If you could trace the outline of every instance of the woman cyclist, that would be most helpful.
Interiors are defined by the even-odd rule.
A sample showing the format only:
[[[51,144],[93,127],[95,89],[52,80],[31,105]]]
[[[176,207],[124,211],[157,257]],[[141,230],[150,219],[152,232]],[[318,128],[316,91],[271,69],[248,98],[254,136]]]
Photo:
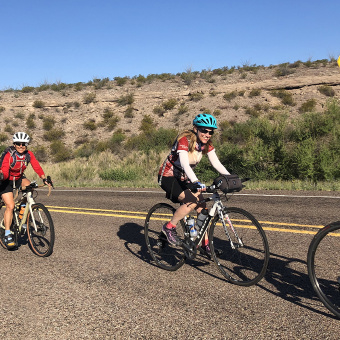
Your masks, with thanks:
[[[171,220],[163,225],[162,231],[166,236],[169,243],[178,245],[180,241],[177,235],[176,228],[177,223],[187,215],[194,209],[199,213],[205,206],[205,204],[197,204],[197,202],[203,199],[202,191],[205,191],[205,185],[200,183],[193,170],[200,161],[203,154],[207,154],[209,160],[213,167],[222,175],[229,175],[228,170],[222,165],[217,156],[210,139],[217,127],[216,119],[211,114],[199,114],[194,118],[192,130],[186,130],[179,135],[176,140],[168,157],[160,168],[158,177],[161,188],[167,193],[167,197],[176,203],[178,201],[182,203],[175,212]],[[206,234],[201,246],[204,251],[210,255],[209,242]],[[193,186],[195,184],[197,192],[190,190]]]
[[[13,212],[15,205],[13,193],[13,189],[29,185],[30,181],[24,176],[24,172],[29,162],[35,171],[43,181],[44,185],[52,185],[47,182],[44,172],[36,158],[32,152],[27,150],[30,139],[29,135],[24,132],[18,132],[13,135],[13,145],[5,155],[2,162],[1,169],[3,176],[3,180],[0,184],[0,195],[6,207],[4,214],[4,219],[3,221],[5,229],[4,243],[6,244],[7,248],[13,248],[15,245],[14,240],[10,231],[13,216]]]

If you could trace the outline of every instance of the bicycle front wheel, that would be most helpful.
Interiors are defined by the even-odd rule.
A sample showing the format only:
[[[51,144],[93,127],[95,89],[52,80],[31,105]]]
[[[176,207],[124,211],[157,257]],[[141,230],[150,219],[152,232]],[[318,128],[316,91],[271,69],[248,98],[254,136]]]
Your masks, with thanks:
[[[148,250],[151,256],[158,266],[169,271],[174,271],[180,268],[184,264],[185,260],[184,252],[182,247],[169,244],[165,236],[162,232],[162,226],[171,219],[176,209],[170,205],[165,203],[159,203],[152,207],[148,213],[145,222],[145,238]],[[180,239],[184,238],[185,225],[182,219],[177,226],[177,232]]]
[[[259,222],[248,212],[239,208],[231,207],[225,209],[225,218],[226,230],[219,220],[219,216],[215,216],[211,224],[209,235],[210,245],[213,259],[219,270],[226,279],[232,283],[243,286],[250,286],[259,282],[265,274],[267,269],[269,258],[269,248],[266,236]]]
[[[319,231],[314,237],[309,247],[307,258],[308,273],[313,287],[316,293],[325,306],[340,319],[340,221],[328,225]]]
[[[46,257],[52,254],[55,238],[55,234],[53,221],[49,212],[43,204],[39,203],[35,203],[32,207],[33,214],[29,213],[27,219],[27,230],[28,240],[32,251],[37,255],[41,257]]]

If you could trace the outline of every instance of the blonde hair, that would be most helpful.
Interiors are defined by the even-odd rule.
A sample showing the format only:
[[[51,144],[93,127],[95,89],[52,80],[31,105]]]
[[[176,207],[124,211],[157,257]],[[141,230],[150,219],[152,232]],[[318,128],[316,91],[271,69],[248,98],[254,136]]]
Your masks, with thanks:
[[[184,131],[178,135],[176,140],[178,141],[182,138],[185,137],[188,139],[189,145],[189,152],[193,152],[195,149],[195,148],[197,141],[197,136],[194,132],[193,130],[186,130]],[[208,152],[209,148],[210,145],[212,144],[210,140],[208,142],[202,151],[203,154],[205,154]]]

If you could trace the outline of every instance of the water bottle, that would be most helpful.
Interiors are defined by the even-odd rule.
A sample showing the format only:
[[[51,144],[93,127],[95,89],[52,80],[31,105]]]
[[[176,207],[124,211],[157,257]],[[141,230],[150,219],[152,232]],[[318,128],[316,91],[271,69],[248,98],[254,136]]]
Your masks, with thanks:
[[[195,219],[193,217],[189,216],[187,219],[187,225],[189,230],[190,236],[190,237],[193,241],[197,236],[197,231],[195,227]]]
[[[26,205],[26,203],[22,203],[20,207],[19,218],[20,219],[22,219],[25,209]]]
[[[204,208],[204,210],[203,208],[197,218],[197,227],[200,229],[202,226],[204,222],[208,215],[208,210]]]

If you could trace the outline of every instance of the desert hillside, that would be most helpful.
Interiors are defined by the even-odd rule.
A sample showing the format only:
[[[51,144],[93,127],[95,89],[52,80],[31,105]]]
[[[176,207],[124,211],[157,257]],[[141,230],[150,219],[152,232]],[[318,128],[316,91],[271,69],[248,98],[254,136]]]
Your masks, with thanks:
[[[314,62],[298,62],[267,67],[246,65],[242,67],[220,69],[197,72],[188,71],[177,75],[164,74],[160,75],[138,76],[133,78],[95,79],[87,83],[67,84],[43,84],[38,87],[24,87],[20,90],[9,89],[0,92],[0,138],[3,145],[11,142],[12,133],[16,131],[28,131],[32,136],[35,144],[43,143],[47,145],[55,139],[62,140],[66,145],[74,148],[90,140],[98,140],[109,137],[119,129],[127,135],[138,133],[142,118],[146,115],[150,116],[158,127],[183,129],[190,126],[194,116],[202,111],[214,114],[219,121],[243,121],[252,116],[269,115],[274,112],[285,110],[292,118],[309,110],[321,111],[327,100],[340,95],[340,70],[335,60],[323,60]]]

